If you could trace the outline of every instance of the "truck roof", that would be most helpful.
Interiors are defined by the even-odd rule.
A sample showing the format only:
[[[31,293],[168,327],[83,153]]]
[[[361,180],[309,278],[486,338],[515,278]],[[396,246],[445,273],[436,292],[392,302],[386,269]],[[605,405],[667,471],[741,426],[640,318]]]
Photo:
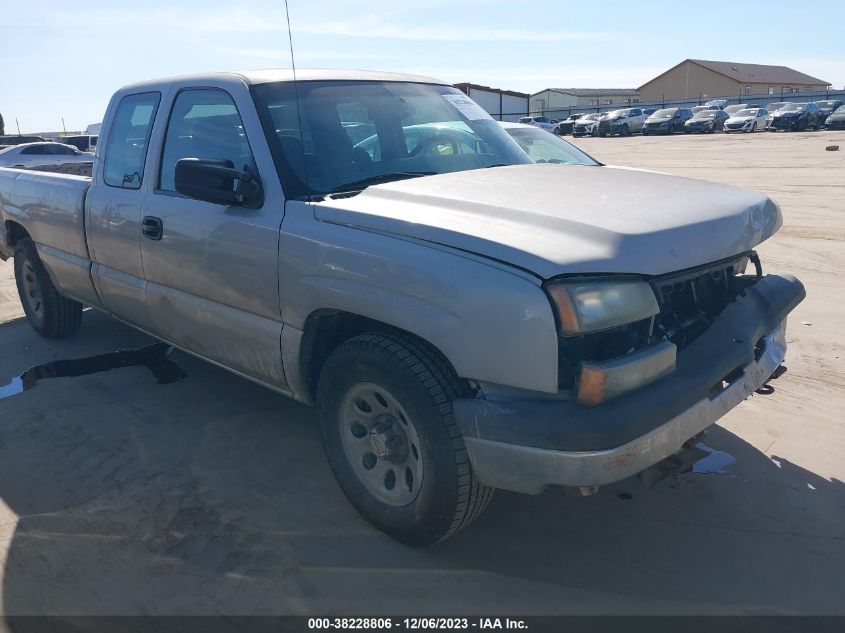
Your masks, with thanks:
[[[249,85],[278,82],[293,81],[294,76],[291,68],[270,68],[266,69],[205,73],[169,77],[144,81],[124,86],[121,90],[158,87],[174,83],[192,83],[204,81],[239,79]],[[296,70],[296,81],[383,81],[437,84],[447,85],[446,82],[430,77],[408,74],[378,71],[335,69],[304,68]]]

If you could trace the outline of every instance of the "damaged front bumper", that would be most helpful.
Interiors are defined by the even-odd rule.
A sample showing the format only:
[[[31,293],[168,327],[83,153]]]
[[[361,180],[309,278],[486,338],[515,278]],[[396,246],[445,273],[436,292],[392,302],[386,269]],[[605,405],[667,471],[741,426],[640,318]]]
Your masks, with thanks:
[[[787,314],[806,296],[803,285],[795,277],[768,275],[752,286],[722,312],[709,329],[679,354],[675,372],[641,389],[598,406],[586,407],[572,400],[548,399],[457,399],[453,407],[476,477],[488,486],[536,495],[550,485],[588,488],[612,483],[636,474],[679,451],[685,442],[703,431],[767,382],[785,357],[786,347],[785,331]]]

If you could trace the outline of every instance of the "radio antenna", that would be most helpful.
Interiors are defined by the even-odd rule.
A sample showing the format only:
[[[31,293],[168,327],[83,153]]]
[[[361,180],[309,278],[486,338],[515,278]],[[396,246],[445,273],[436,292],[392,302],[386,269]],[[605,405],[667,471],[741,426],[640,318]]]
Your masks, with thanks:
[[[291,62],[294,80],[294,83],[296,83],[296,70],[293,47],[291,26],[290,19],[289,11],[288,0],[284,0],[286,17],[287,28],[289,37],[289,45],[291,58]]]
[[[296,67],[293,47],[291,23],[289,11],[288,0],[284,0],[287,28],[288,32],[292,71],[297,113],[297,119],[299,130],[299,139],[302,152],[302,172],[305,179],[306,195],[309,202],[311,198],[310,191],[311,188],[308,177],[304,141],[304,134],[302,124],[302,116],[296,71]]]

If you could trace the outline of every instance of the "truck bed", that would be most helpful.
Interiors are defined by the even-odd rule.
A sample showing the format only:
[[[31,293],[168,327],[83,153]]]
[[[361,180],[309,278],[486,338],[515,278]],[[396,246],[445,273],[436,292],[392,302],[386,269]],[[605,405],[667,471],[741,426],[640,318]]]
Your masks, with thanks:
[[[90,287],[90,259],[86,241],[84,209],[86,195],[91,183],[91,177],[38,171],[4,168],[0,168],[0,249],[4,258],[12,254],[12,249],[8,247],[8,232],[15,222],[26,229],[60,291],[67,285],[75,290],[70,294],[78,296],[80,285],[84,288]]]

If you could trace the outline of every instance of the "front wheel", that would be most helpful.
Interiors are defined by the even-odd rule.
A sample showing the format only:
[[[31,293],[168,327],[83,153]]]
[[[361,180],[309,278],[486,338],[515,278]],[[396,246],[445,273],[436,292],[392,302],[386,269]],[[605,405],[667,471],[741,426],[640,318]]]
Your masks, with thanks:
[[[62,338],[73,334],[81,326],[82,312],[82,305],[76,301],[62,297],[58,292],[40,258],[34,244],[30,238],[24,238],[17,245],[14,257],[14,265],[17,289],[27,319],[33,329],[40,335],[50,338]]]
[[[621,132],[621,136],[622,136],[626,137],[630,135],[630,130],[628,124],[623,124]]]
[[[415,546],[432,544],[450,537],[471,523],[488,505],[494,490],[477,482],[453,415],[452,400],[470,395],[469,390],[437,352],[409,335],[370,333],[357,336],[342,344],[330,355],[321,372],[318,385],[317,404],[325,450],[338,483],[350,502],[366,520],[398,541]]]

